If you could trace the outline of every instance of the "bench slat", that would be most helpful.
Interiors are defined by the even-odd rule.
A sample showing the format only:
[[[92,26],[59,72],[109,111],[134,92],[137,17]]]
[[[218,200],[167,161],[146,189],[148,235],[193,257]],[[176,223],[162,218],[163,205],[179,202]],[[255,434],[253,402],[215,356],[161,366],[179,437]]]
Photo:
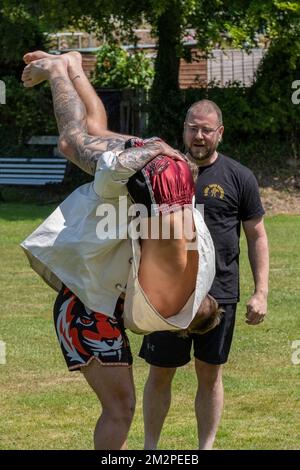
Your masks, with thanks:
[[[27,142],[27,144],[32,145],[56,145],[58,142],[58,136],[32,136]]]
[[[60,170],[65,171],[65,165],[57,165],[59,164],[52,165],[48,165],[34,164],[30,165],[22,164],[1,164],[0,162],[0,170],[9,168],[15,171],[20,170],[22,171],[22,169],[30,171],[34,171],[34,169],[51,169],[55,170],[59,169]]]
[[[40,173],[41,174],[29,174],[28,177],[30,177],[33,179],[37,178],[38,179],[44,179],[61,178],[62,174],[48,174],[44,175]],[[1,177],[2,179],[6,178],[13,177],[17,179],[19,178],[22,179],[22,178],[25,179],[27,178],[27,175],[21,174],[17,174],[13,172],[12,173],[2,174],[1,173]]]
[[[30,180],[32,179],[24,180],[18,180],[11,178],[12,179],[3,180],[1,177],[0,179],[0,184],[11,185],[44,185],[50,183],[59,183],[63,180],[50,180],[52,181],[46,180]]]
[[[48,183],[60,183],[63,181],[68,161],[60,154],[57,147],[59,139],[59,136],[33,136],[27,143],[31,145],[44,145],[53,146],[53,157],[44,157],[34,156],[22,157],[24,156],[8,157],[0,156],[0,185],[45,185]]]
[[[58,169],[54,170],[46,169],[47,170],[41,169],[14,169],[8,168],[6,169],[0,169],[0,175],[4,175],[9,173],[12,174],[19,174],[23,175],[30,174],[51,175],[62,175],[65,173],[64,169]]]
[[[18,158],[20,157],[15,158],[5,157],[0,157],[0,162],[13,162],[11,163],[18,162],[22,162],[30,164],[31,162],[34,163],[40,163],[38,162],[45,163],[56,163],[67,164],[67,160],[62,158],[43,158],[27,157]]]

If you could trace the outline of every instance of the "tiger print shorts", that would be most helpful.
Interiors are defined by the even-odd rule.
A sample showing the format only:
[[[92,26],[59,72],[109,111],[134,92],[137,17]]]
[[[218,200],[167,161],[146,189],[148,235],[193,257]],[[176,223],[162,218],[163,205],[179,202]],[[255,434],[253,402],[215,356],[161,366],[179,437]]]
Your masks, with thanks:
[[[75,370],[88,365],[94,358],[105,366],[128,366],[132,365],[132,356],[128,339],[124,327],[122,317],[124,300],[119,299],[114,313],[115,318],[112,318],[99,312],[92,311],[85,306],[68,288],[64,286],[58,295],[54,305],[54,321],[56,332],[65,360],[70,371]]]

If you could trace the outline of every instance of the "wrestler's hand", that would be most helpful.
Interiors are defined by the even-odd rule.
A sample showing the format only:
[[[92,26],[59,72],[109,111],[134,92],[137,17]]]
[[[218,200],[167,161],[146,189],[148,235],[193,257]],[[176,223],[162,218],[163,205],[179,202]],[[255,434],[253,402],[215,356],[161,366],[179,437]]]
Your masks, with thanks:
[[[246,323],[250,325],[256,325],[264,321],[264,319],[267,313],[267,297],[263,294],[255,293],[249,300],[246,307],[247,307],[246,318]]]
[[[161,139],[157,139],[157,143],[160,145],[161,149],[161,154],[163,155],[167,155],[167,156],[175,159],[176,160],[183,160],[185,163],[187,160],[185,156],[185,155],[178,150],[175,149],[162,140]]]

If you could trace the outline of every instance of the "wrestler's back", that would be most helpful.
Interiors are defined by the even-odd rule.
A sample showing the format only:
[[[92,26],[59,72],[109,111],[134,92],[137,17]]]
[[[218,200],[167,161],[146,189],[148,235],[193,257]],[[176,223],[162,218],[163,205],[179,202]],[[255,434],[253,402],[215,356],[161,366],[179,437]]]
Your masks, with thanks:
[[[138,276],[140,284],[152,305],[165,319],[178,313],[186,303],[195,288],[198,268],[198,251],[194,249],[187,250],[187,245],[191,240],[186,238],[184,234],[178,239],[176,239],[176,233],[178,234],[181,229],[183,222],[183,211],[179,210],[171,214],[160,216],[160,234],[159,239],[148,238],[141,240],[141,259]],[[162,227],[169,225],[171,234],[166,240],[162,236]]]

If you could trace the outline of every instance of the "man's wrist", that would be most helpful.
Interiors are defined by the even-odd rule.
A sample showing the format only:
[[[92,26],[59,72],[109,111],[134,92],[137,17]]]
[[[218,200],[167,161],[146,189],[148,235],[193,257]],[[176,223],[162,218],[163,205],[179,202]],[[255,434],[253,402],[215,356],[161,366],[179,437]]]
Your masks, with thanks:
[[[254,295],[258,295],[264,297],[266,300],[268,296],[268,291],[267,289],[259,288],[254,290]]]

